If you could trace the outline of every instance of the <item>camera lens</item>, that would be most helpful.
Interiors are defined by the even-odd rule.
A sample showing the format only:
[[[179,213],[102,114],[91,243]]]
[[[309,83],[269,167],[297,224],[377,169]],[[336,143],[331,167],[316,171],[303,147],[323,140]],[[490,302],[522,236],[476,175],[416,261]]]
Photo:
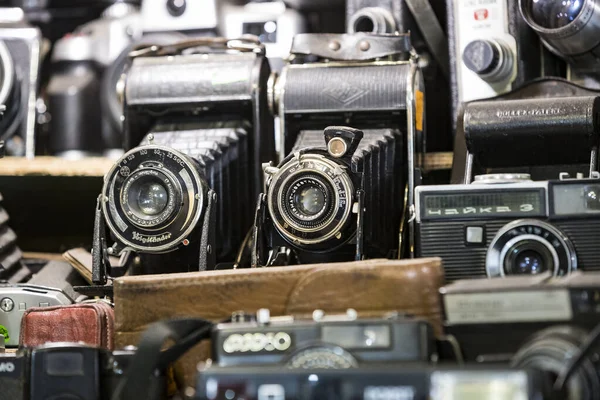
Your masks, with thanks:
[[[550,29],[555,29],[563,27],[571,23],[580,13],[586,0],[529,0],[529,9],[531,18],[533,22],[543,28]]]
[[[282,198],[284,212],[296,226],[301,229],[315,229],[327,222],[333,211],[334,206],[332,200],[334,196],[334,190],[324,177],[317,174],[312,173],[310,174],[302,174],[290,181],[285,187],[283,191],[284,197]]]
[[[508,251],[505,260],[505,271],[507,275],[537,275],[554,269],[554,264],[552,255],[547,247],[537,240],[531,240],[525,239],[514,244]]]
[[[524,251],[518,254],[515,259],[516,272],[517,274],[528,275],[537,274],[541,272],[546,270],[542,256],[538,252],[531,250],[527,250],[529,251]]]
[[[313,216],[317,214],[324,208],[325,204],[325,195],[319,187],[315,186],[309,184],[296,193],[295,198],[295,204],[298,210],[303,213],[309,216]]]
[[[137,190],[138,193],[137,198],[138,207],[145,215],[156,215],[161,213],[166,208],[168,201],[168,195],[167,191],[162,184],[152,182],[148,182],[141,185]]]

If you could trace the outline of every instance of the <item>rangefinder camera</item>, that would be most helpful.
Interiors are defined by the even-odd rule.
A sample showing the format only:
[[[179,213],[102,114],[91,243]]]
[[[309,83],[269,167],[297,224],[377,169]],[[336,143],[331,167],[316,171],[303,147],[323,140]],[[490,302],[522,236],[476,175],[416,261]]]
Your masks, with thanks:
[[[600,179],[571,179],[564,175],[561,180],[529,182],[529,175],[484,175],[476,177],[473,184],[436,186],[421,186],[416,189],[417,237],[417,255],[421,257],[442,257],[447,280],[539,274],[547,272],[555,276],[564,276],[576,270],[597,270],[600,262],[595,242],[600,232]]]
[[[125,144],[129,151],[113,167],[106,176],[101,199],[100,224],[105,223],[117,244],[108,252],[115,255],[134,251],[140,258],[138,273],[142,274],[213,269],[216,263],[231,263],[253,222],[253,205],[262,186],[261,162],[272,159],[274,152],[273,123],[269,124],[266,102],[266,86],[270,71],[263,47],[254,38],[235,40],[206,38],[167,47],[153,46],[138,50],[139,57],[134,57],[125,85]],[[100,226],[98,233],[106,231]]]
[[[327,315],[321,310],[314,311],[312,319],[295,319],[289,316],[279,317],[271,317],[268,309],[260,309],[255,316],[236,312],[231,323],[221,323],[214,328],[211,341],[214,363],[220,366],[265,365],[276,364],[281,367],[306,369],[319,368],[353,368],[367,364],[418,361],[425,363],[432,361],[436,353],[435,342],[431,326],[423,320],[402,317],[397,314],[378,319],[366,319],[358,318],[356,311],[351,309],[344,315]]]
[[[290,370],[274,366],[264,367],[226,367],[206,366],[199,369],[195,398],[199,400],[225,400],[231,398],[247,398],[259,400],[317,400],[328,399],[351,400],[359,399],[370,400],[396,399],[400,400],[419,399],[441,400],[450,398],[488,400],[499,399],[561,399],[553,393],[548,377],[544,373],[532,369],[501,367],[438,367],[405,365],[367,366],[355,369],[341,370],[320,369]]]
[[[293,151],[278,167],[266,166],[265,171],[268,176],[265,195],[261,195],[257,215],[255,264],[263,266],[347,261],[381,257],[396,258],[399,247],[398,236],[402,209],[398,200],[404,195],[394,181],[402,172],[403,167],[394,150],[403,147],[397,143],[402,137],[397,131],[386,129],[362,131],[346,127],[328,127],[323,131],[301,131]]]
[[[0,104],[6,105],[4,116],[0,121],[0,140],[6,141],[6,151],[8,155],[33,157],[35,153],[36,98],[39,84],[39,71],[42,55],[42,38],[40,30],[26,23],[22,9],[16,8],[0,8]]]
[[[489,280],[464,280],[454,282],[440,289],[445,315],[445,332],[457,340],[466,361],[484,363],[508,362],[522,368],[533,368],[544,372],[555,380],[556,387],[561,389],[561,399],[592,399],[600,386],[600,366],[598,362],[599,349],[590,340],[596,327],[600,321],[600,274],[580,271],[565,277],[554,277],[549,273],[533,276],[514,276],[503,279]],[[573,364],[574,359],[579,359],[578,364]],[[571,374],[565,374],[566,370],[571,370]]]
[[[111,400],[125,376],[136,350],[132,348],[111,352],[107,350],[76,343],[50,343],[31,349],[22,349],[15,353],[0,353],[0,400],[44,400],[56,398],[75,398],[85,400]],[[148,381],[156,400],[166,397],[166,380],[162,374]]]

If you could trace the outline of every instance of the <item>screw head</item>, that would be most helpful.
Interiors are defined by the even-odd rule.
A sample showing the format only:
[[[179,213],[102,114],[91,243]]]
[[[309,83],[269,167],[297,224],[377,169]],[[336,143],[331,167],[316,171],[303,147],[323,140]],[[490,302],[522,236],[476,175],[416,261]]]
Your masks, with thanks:
[[[5,312],[9,312],[13,310],[14,306],[14,303],[12,299],[6,297],[0,300],[0,309]]]

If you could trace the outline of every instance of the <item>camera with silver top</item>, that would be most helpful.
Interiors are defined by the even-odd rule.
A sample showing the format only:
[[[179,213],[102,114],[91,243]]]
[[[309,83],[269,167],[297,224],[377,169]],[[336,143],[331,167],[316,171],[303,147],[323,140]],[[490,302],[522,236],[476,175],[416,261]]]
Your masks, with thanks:
[[[168,46],[153,45],[134,50],[125,88],[125,144],[129,150],[106,175],[96,219],[95,256],[95,282],[106,282],[107,271],[110,267],[106,254],[136,254],[133,273],[140,274],[192,271],[214,269],[216,264],[233,262],[253,222],[253,204],[262,185],[261,162],[271,159],[274,152],[272,126],[269,130],[266,103],[266,84],[270,72],[263,47],[252,37],[235,40],[212,38],[197,39]],[[104,224],[117,243],[102,253],[108,237]],[[107,275],[116,276],[128,268],[124,264],[120,268]]]
[[[398,237],[402,210],[401,203],[395,200],[402,196],[402,188],[395,184],[402,169],[395,152],[401,146],[396,141],[402,139],[391,130],[381,129],[363,131],[346,127],[328,127],[323,131],[302,131],[293,150],[277,167],[266,166],[266,192],[260,196],[256,220],[254,248],[252,263],[256,266],[284,265],[359,260],[365,258],[396,257],[399,248]]]
[[[39,72],[43,49],[40,29],[30,26],[25,20],[23,12],[20,8],[0,8],[0,104],[6,105],[6,110],[0,124],[0,139],[5,141],[7,155],[34,157],[35,153],[36,98],[39,84]]]
[[[51,57],[50,78],[44,93],[47,112],[42,116],[48,137],[48,149],[50,153],[66,158],[75,159],[91,155],[110,155],[115,152],[119,158],[122,154],[122,112],[116,91],[116,81],[120,78],[124,68],[120,54],[141,37],[141,17],[137,7],[124,3],[116,3],[107,8],[100,19],[88,23],[79,27],[56,42]]]
[[[423,320],[402,317],[395,314],[382,318],[359,319],[355,310],[349,309],[345,315],[329,315],[320,310],[313,311],[313,319],[295,319],[290,316],[277,317],[271,316],[268,309],[260,309],[255,316],[236,312],[231,323],[220,323],[214,328],[211,341],[214,364],[221,366],[265,365],[275,364],[289,368],[311,369],[316,368],[331,368],[338,369],[355,368],[366,364],[404,362],[431,362],[435,357],[436,351],[433,331],[430,325]]]

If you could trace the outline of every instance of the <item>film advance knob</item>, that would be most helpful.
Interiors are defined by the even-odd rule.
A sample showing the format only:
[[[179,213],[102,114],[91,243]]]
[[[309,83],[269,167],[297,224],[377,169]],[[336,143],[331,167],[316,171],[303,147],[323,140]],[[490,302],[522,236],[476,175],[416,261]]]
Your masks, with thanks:
[[[484,80],[490,82],[495,82],[503,80],[509,77],[511,72],[512,56],[511,58],[510,50],[494,40],[475,40],[466,45],[462,57],[463,62],[467,68],[474,72]]]

